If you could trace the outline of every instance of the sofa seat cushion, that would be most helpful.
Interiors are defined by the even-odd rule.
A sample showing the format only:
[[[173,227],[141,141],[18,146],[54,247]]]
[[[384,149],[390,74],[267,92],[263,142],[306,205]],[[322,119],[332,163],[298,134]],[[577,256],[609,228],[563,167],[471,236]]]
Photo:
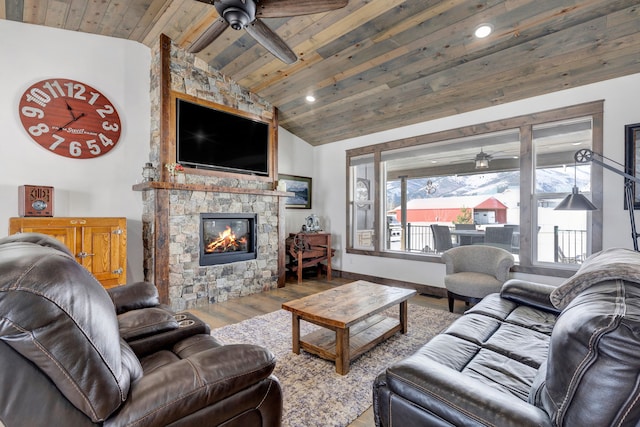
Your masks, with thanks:
[[[533,368],[501,354],[477,346],[446,334],[435,337],[430,343],[408,358],[389,367],[387,371],[390,375],[400,378],[407,378],[407,374],[412,371],[419,370],[421,366],[434,366],[435,361],[443,368],[459,371],[457,375],[465,381],[476,382],[484,386],[488,386],[503,393],[509,394],[523,401],[527,401],[532,382],[537,373],[537,368]],[[400,389],[390,388],[398,394],[406,396],[407,388],[413,386],[428,388],[429,378],[420,373],[420,381],[403,383]]]
[[[500,297],[499,294],[490,294],[450,325],[445,331],[435,337],[410,357],[386,368],[387,385],[391,392],[418,406],[434,406],[433,402],[427,403],[430,399],[445,401],[445,408],[430,408],[437,413],[441,410],[447,412],[454,406],[464,406],[463,402],[457,400],[456,390],[452,388],[450,397],[437,388],[438,379],[435,375],[446,375],[458,382],[486,394],[489,390],[505,402],[513,398],[525,407],[528,403],[529,394],[540,366],[546,363],[550,337],[556,318],[555,314],[530,307],[522,306]]]
[[[473,272],[457,272],[459,273],[447,274],[444,279],[447,290],[452,293],[474,298],[481,298],[492,293],[499,292],[503,282],[499,281],[495,276],[483,273]],[[469,286],[472,282],[473,286]]]
[[[197,334],[181,340],[175,344],[171,350],[163,350],[155,352],[141,358],[140,361],[145,374],[149,374],[155,370],[180,360],[188,358],[198,353],[223,346],[222,344],[209,334]]]

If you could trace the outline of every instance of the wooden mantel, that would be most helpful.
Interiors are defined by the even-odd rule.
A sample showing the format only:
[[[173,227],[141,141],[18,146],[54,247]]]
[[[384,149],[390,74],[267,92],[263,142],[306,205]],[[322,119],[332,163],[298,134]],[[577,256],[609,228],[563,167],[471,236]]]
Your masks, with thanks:
[[[295,196],[295,193],[272,190],[232,187],[216,186],[205,184],[192,184],[152,181],[133,185],[132,189],[135,191],[158,190],[160,189],[165,190],[197,191],[210,192],[244,194],[254,194],[268,196],[287,197],[291,197]]]

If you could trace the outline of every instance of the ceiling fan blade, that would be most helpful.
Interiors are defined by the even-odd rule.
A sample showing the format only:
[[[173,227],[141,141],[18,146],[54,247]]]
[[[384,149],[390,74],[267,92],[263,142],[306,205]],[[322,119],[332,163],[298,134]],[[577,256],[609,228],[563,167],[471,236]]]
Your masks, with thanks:
[[[255,21],[248,25],[245,29],[255,40],[266,48],[270,52],[279,59],[287,64],[291,64],[297,61],[297,56],[286,44],[282,39],[260,20],[256,19]]]
[[[188,47],[187,51],[190,53],[197,53],[201,51],[218,37],[229,25],[226,21],[220,18],[215,21]]]
[[[257,9],[256,16],[260,18],[272,18],[296,16],[325,12],[342,8],[348,5],[348,0],[261,0],[257,2]]]

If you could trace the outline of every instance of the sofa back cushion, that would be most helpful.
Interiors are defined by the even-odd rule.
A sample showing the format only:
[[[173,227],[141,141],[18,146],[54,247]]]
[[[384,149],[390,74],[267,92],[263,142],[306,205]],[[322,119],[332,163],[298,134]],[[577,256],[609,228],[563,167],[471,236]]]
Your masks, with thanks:
[[[124,342],[120,339],[115,311],[111,300],[104,289],[90,273],[65,252],[50,247],[28,242],[0,242],[0,325],[0,339],[42,370],[70,402],[95,422],[103,420],[116,410],[126,398],[131,382],[142,374],[139,362]],[[3,365],[0,369],[12,369]],[[34,410],[38,407],[34,401]]]
[[[551,293],[550,300],[555,307],[561,310],[568,306],[571,301],[584,290],[593,285],[606,280],[617,279],[621,279],[638,284],[640,285],[640,253],[628,249],[620,248],[611,248],[598,252],[587,258],[576,273]]]
[[[637,284],[619,279],[612,279],[591,285],[576,296],[558,318],[552,333],[545,375],[544,368],[540,372],[540,377],[544,376],[544,381],[535,381],[531,394],[532,402],[546,411],[556,426],[596,425],[636,425],[640,417],[640,340],[640,288]]]

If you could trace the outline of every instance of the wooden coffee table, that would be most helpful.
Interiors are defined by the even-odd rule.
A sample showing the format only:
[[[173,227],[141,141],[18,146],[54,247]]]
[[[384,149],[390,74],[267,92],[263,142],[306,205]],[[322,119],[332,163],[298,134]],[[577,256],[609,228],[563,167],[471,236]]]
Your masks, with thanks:
[[[363,281],[351,283],[282,304],[282,308],[292,312],[292,351],[298,355],[301,349],[326,359],[335,361],[337,373],[343,375],[348,374],[350,362],[379,343],[387,339],[399,331],[404,334],[407,330],[407,299],[416,294],[416,290],[381,285]],[[324,327],[300,338],[300,319]],[[399,317],[396,319],[377,314],[394,305],[399,305]]]

